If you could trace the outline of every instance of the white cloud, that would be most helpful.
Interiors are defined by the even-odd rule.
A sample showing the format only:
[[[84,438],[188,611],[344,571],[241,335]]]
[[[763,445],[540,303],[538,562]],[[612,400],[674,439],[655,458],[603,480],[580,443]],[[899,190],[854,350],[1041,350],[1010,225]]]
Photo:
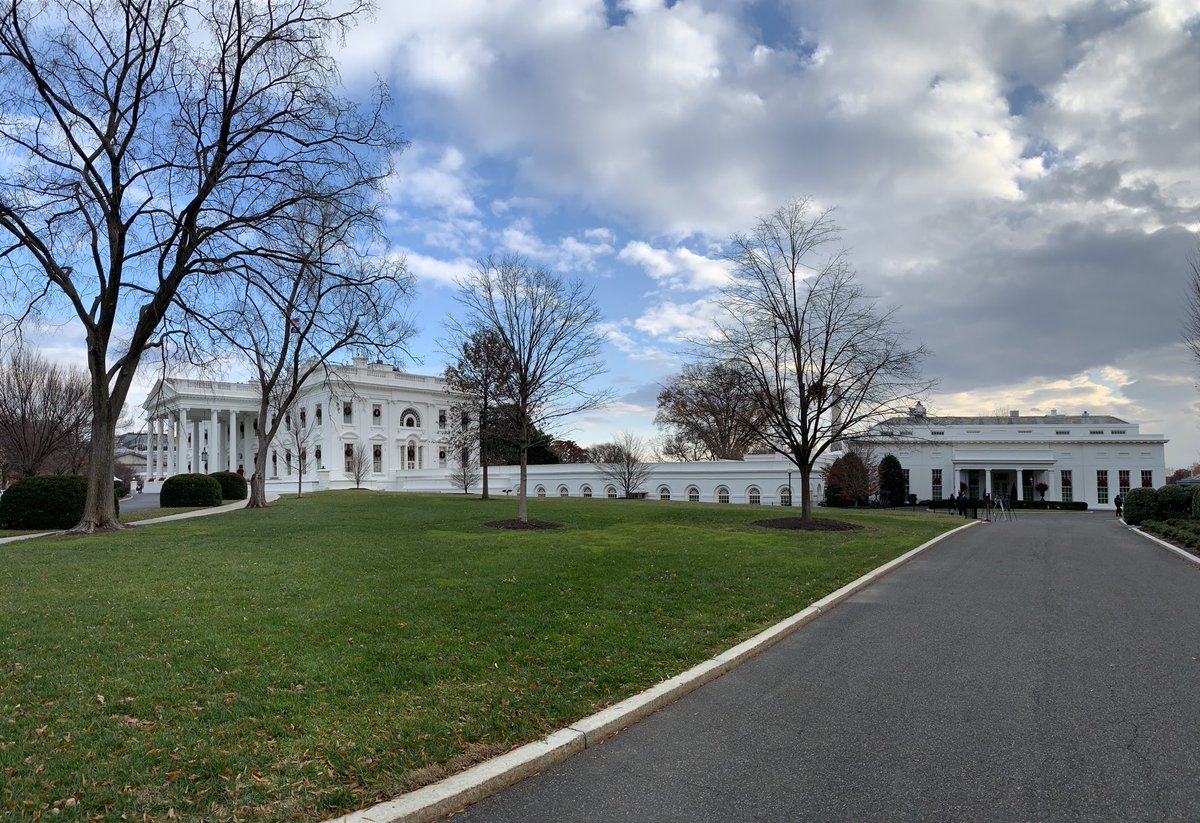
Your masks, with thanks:
[[[722,287],[730,280],[728,266],[722,261],[710,259],[681,246],[671,250],[658,249],[643,241],[630,241],[618,255],[618,259],[642,267],[649,276],[662,285],[673,288],[693,290],[705,290]]]
[[[408,270],[423,282],[437,286],[454,287],[456,279],[474,270],[476,265],[475,261],[462,257],[451,260],[438,259],[409,249],[404,249],[397,252],[403,254],[406,260]]]
[[[523,256],[533,261],[544,263],[557,270],[566,271],[593,270],[598,258],[612,254],[611,233],[604,229],[592,229],[583,233],[583,238],[567,235],[553,243],[547,243],[536,234],[530,221],[526,218],[521,218],[505,227],[500,234],[501,245],[506,250]]]
[[[648,334],[675,342],[683,343],[690,339],[701,338],[711,333],[714,327],[714,321],[721,310],[719,304],[711,298],[703,298],[690,303],[678,303],[667,301],[650,307],[634,321],[634,328]]]

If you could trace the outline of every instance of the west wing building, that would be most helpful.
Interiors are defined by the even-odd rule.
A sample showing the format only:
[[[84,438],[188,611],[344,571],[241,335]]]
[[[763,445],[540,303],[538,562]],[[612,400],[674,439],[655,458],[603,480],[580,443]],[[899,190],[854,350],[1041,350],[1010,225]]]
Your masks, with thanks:
[[[977,499],[984,495],[1009,496],[1016,500],[1040,500],[1039,484],[1045,484],[1044,500],[1053,501],[1083,501],[1093,508],[1112,508],[1115,497],[1137,487],[1157,487],[1165,484],[1165,436],[1141,433],[1139,425],[1108,415],[1062,415],[1022,416],[1015,410],[1004,416],[928,416],[919,403],[908,416],[890,419],[871,430],[878,450],[894,452],[905,470],[909,491],[922,499],[938,500],[963,492]]]

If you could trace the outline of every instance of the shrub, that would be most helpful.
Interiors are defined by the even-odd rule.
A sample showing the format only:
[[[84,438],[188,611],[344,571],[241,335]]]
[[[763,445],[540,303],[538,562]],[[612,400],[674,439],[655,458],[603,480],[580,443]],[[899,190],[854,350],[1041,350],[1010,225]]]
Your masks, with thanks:
[[[185,507],[199,507],[220,505],[222,501],[221,483],[209,475],[192,473],[193,474],[178,474],[170,477],[163,483],[160,494],[160,506],[164,508]]]
[[[217,480],[221,488],[221,496],[223,500],[244,500],[247,496],[248,484],[244,477],[234,472],[224,471],[218,471],[208,475]]]
[[[1192,520],[1175,520],[1168,522],[1155,521],[1151,520],[1145,521],[1142,527],[1145,531],[1153,533],[1179,545],[1195,550],[1200,550],[1200,524]]]
[[[1189,487],[1177,485],[1165,485],[1157,490],[1158,517],[1156,519],[1166,520],[1187,517],[1191,514],[1193,490]]]
[[[1150,488],[1136,488],[1131,490],[1123,497],[1123,513],[1124,519],[1127,524],[1136,526],[1156,518],[1159,506],[1158,492]]]
[[[87,478],[79,476],[37,476],[24,479],[12,484],[0,499],[0,528],[11,529],[68,529],[76,525],[82,518],[87,494]],[[119,502],[116,506],[119,515]]]
[[[1192,519],[1200,519],[1200,488],[1196,488],[1192,496],[1191,515]]]

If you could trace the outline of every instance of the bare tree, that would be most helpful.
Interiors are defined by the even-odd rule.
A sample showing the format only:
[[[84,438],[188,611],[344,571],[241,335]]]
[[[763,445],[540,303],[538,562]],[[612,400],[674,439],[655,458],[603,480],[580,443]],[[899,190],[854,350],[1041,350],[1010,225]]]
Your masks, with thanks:
[[[1196,364],[1200,367],[1200,242],[1190,256],[1188,261],[1190,270],[1188,277],[1184,334],[1186,342]]]
[[[757,442],[757,433],[762,427],[762,415],[745,388],[746,379],[732,363],[688,364],[665,385],[659,394],[655,424],[683,437],[683,442],[702,444],[703,455],[709,460],[741,459]]]
[[[493,427],[493,417],[497,412],[497,406],[507,400],[513,371],[513,365],[508,349],[499,335],[491,329],[481,328],[467,334],[466,339],[460,339],[462,335],[455,335],[457,362],[445,370],[447,391],[459,398],[457,403],[478,436],[478,452],[482,478],[482,499],[489,499],[488,468],[493,459],[489,435]]]
[[[618,434],[613,442],[594,446],[589,449],[593,461],[602,476],[621,488],[623,497],[632,497],[650,477],[653,469],[652,465],[646,462],[646,448],[642,439],[628,432],[623,432]]]
[[[363,113],[339,96],[330,39],[342,36],[368,0],[243,0],[197,4],[176,0],[0,0],[0,148],[10,166],[0,184],[0,259],[7,268],[5,296],[10,324],[18,328],[37,313],[73,317],[82,327],[91,382],[92,431],[88,497],[78,532],[121,528],[113,508],[114,427],[144,353],[169,348],[180,338],[164,321],[182,286],[192,278],[229,270],[261,254],[255,243],[282,214],[333,180],[375,176],[375,156],[389,153],[396,142],[375,107]]]
[[[908,407],[935,385],[921,376],[920,365],[927,353],[924,346],[907,347],[904,333],[896,326],[895,309],[881,311],[856,281],[840,250],[824,256],[825,249],[841,235],[830,210],[818,211],[808,199],[791,202],[759,220],[753,234],[733,236],[726,257],[732,265],[732,281],[723,291],[723,310],[712,337],[698,343],[711,363],[731,363],[745,379],[745,391],[760,416],[748,422],[762,441],[793,462],[801,478],[802,519],[812,518],[810,493],[811,475],[819,457],[838,441]]]
[[[314,439],[315,429],[315,416],[309,416],[306,409],[298,406],[294,401],[290,404],[284,407],[283,420],[283,440],[287,448],[296,456],[297,476],[297,494],[302,497],[304,477],[308,470],[308,450]]]
[[[369,476],[373,467],[373,457],[366,444],[357,444],[352,447],[353,451],[350,466],[353,479],[355,483],[355,488],[361,488],[362,484]]]
[[[601,317],[590,290],[579,279],[567,282],[542,267],[533,267],[520,257],[482,260],[476,270],[459,281],[459,300],[468,315],[464,323],[452,325],[452,331],[464,342],[480,331],[491,331],[499,337],[513,366],[505,409],[517,431],[520,448],[519,521],[528,523],[527,494],[528,451],[538,432],[563,417],[607,404],[612,394],[591,385],[606,369],[599,356],[605,339],[595,328]]]
[[[0,448],[5,456],[8,471],[18,478],[44,473],[78,473],[86,464],[86,448],[91,419],[89,380],[82,370],[54,365],[32,350],[14,348],[0,366]]]
[[[265,481],[266,445],[273,442],[303,386],[315,378],[334,380],[336,373],[326,366],[337,353],[349,348],[393,359],[400,354],[415,329],[402,311],[413,295],[413,282],[402,258],[365,256],[378,234],[378,201],[369,195],[372,181],[364,178],[333,191],[314,192],[312,199],[288,209],[276,224],[274,234],[259,238],[260,255],[231,270],[198,283],[179,304],[189,326],[203,331],[215,346],[239,353],[249,364],[260,392],[259,447],[247,508],[266,508]],[[209,306],[204,312],[191,307],[198,305]]]
[[[709,454],[704,444],[691,438],[686,432],[676,432],[662,435],[654,441],[653,455],[655,459],[661,462],[695,462],[709,459]]]
[[[464,494],[468,494],[473,486],[479,483],[482,477],[480,463],[474,451],[467,444],[453,450],[453,462],[449,477],[451,484],[462,490]]]

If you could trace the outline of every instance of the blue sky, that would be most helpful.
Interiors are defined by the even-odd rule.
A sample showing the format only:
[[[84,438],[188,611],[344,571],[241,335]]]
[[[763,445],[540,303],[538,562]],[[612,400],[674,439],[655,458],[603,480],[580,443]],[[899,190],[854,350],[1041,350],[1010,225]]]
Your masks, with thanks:
[[[705,327],[725,272],[719,258],[724,239],[790,198],[806,195],[836,208],[852,263],[871,294],[899,307],[902,324],[934,351],[925,369],[942,387],[927,403],[932,413],[1047,412],[1117,414],[1170,437],[1169,466],[1200,460],[1197,372],[1181,342],[1183,288],[1200,218],[1200,3],[1188,1],[1006,3],[995,0],[789,2],[785,0],[442,0],[431,4],[383,0],[375,17],[354,31],[340,53],[344,80],[353,93],[382,77],[396,96],[391,116],[410,142],[388,193],[388,233],[418,279],[413,371],[438,373],[445,365],[436,345],[446,316],[456,311],[451,279],[488,253],[519,252],[534,262],[591,281],[607,321],[609,380],[621,399],[610,409],[575,421],[572,436],[586,445],[625,429],[651,434],[657,385],[679,367],[682,338]]]

